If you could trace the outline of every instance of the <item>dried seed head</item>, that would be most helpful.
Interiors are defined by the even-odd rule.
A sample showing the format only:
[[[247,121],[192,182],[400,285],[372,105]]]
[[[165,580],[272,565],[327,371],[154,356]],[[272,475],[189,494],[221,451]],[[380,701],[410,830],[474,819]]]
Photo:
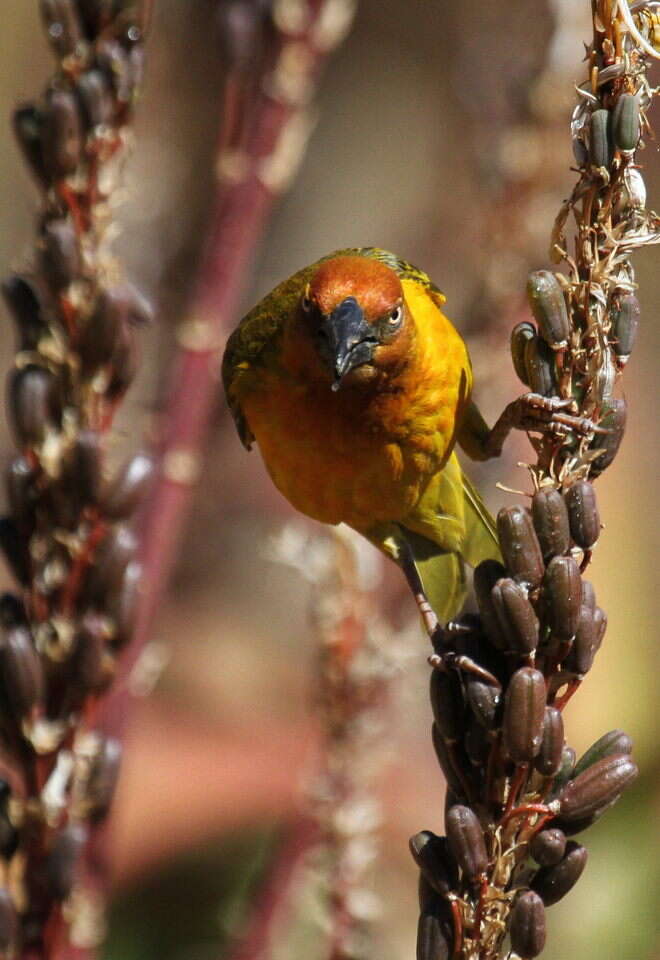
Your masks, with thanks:
[[[548,561],[553,557],[567,554],[570,546],[569,519],[565,501],[557,489],[553,487],[545,487],[537,490],[532,499],[532,517],[544,560]]]
[[[496,717],[501,698],[501,693],[499,689],[478,679],[473,676],[469,676],[466,682],[466,694],[468,703],[476,720],[487,730],[493,730],[496,724]]]
[[[529,851],[531,855],[538,864],[542,866],[551,866],[560,862],[565,854],[566,844],[566,837],[562,830],[555,828],[547,828],[536,834],[530,843]]]
[[[138,453],[125,463],[112,480],[107,485],[100,498],[100,509],[105,516],[113,520],[125,519],[131,516],[140,503],[144,498],[153,478],[154,470],[154,461],[152,457],[144,453]]]
[[[54,90],[49,93],[43,112],[42,151],[45,168],[51,178],[57,180],[68,177],[76,171],[81,158],[83,147],[83,133],[80,114],[75,96],[67,90]]]
[[[528,280],[527,293],[529,302],[543,340],[553,349],[564,349],[567,345],[570,332],[570,328],[566,303],[563,291],[556,277],[552,272],[545,270],[531,272]]]
[[[8,390],[8,407],[16,442],[21,447],[33,446],[42,442],[49,427],[54,428],[59,422],[61,414],[61,405],[58,380],[50,370],[34,365],[29,365],[22,368],[13,370],[9,377]]]
[[[562,755],[564,743],[564,726],[561,712],[556,708],[546,706],[543,724],[543,732],[541,745],[539,753],[535,760],[535,767],[543,776],[554,777],[561,767]]]
[[[640,306],[638,298],[633,294],[625,294],[616,301],[611,310],[611,343],[620,365],[625,366],[632,352],[636,340],[640,318]]]
[[[476,815],[471,808],[463,805],[453,805],[448,812],[445,825],[450,848],[457,863],[468,880],[475,881],[487,870],[488,860],[483,831]]]
[[[510,346],[511,354],[515,371],[520,380],[526,385],[529,386],[527,369],[525,361],[525,350],[527,342],[536,338],[536,327],[528,321],[522,321],[515,326],[512,330],[510,340]]]
[[[563,641],[570,641],[575,635],[579,624],[582,590],[579,567],[571,556],[553,557],[545,572],[542,589],[542,602],[544,617],[551,629],[553,635]]]
[[[569,841],[566,846],[566,851],[561,861],[553,866],[543,867],[537,872],[532,883],[533,890],[538,893],[546,906],[553,905],[563,898],[578,881],[586,865],[588,854],[586,849],[574,841]]]
[[[505,649],[506,639],[501,629],[494,607],[491,595],[492,589],[497,581],[506,576],[506,571],[503,565],[495,560],[484,560],[474,569],[474,587],[481,618],[488,637],[492,644],[499,649]]]
[[[624,436],[626,424],[626,401],[622,398],[611,398],[603,404],[601,419],[599,425],[609,433],[596,435],[590,446],[595,450],[602,450],[602,454],[593,460],[592,467],[592,476],[597,476],[605,470],[614,460]]]
[[[610,168],[613,158],[613,146],[610,134],[610,112],[605,109],[597,109],[591,114],[589,143],[590,161],[595,168]]]
[[[545,908],[542,900],[533,890],[527,890],[517,897],[510,915],[509,928],[512,948],[518,955],[526,960],[536,957],[541,953],[545,945],[546,935]]]
[[[625,153],[631,152],[636,149],[640,135],[640,121],[639,102],[637,96],[629,93],[624,93],[619,96],[612,113],[612,135],[614,143],[617,149]]]
[[[560,814],[563,821],[579,820],[591,816],[618,799],[626,787],[635,780],[638,774],[637,766],[628,754],[608,755],[594,763],[565,785],[558,797],[561,805]]]
[[[542,554],[530,515],[522,506],[516,505],[500,509],[497,518],[497,527],[500,544],[506,565],[510,573],[517,581],[525,583],[531,587],[537,587],[542,580],[544,569]]]
[[[555,374],[555,362],[552,350],[541,337],[536,336],[527,340],[524,353],[527,381],[532,391],[543,396],[551,396],[555,394],[557,389]]]
[[[508,754],[515,763],[531,762],[538,754],[541,746],[546,698],[545,680],[542,673],[530,667],[522,667],[513,674],[506,692],[503,722],[503,741]]]
[[[496,583],[491,593],[493,604],[502,632],[506,639],[506,650],[516,652],[522,655],[528,655],[536,649],[539,637],[539,623],[525,588],[514,580],[504,577]]]
[[[77,237],[71,221],[67,219],[53,219],[47,221],[42,227],[38,247],[39,265],[41,273],[46,281],[55,292],[59,291],[66,287],[80,274],[82,262]]]
[[[578,481],[568,488],[565,494],[565,498],[568,511],[571,534],[576,544],[583,549],[591,549],[597,541],[600,534],[600,519],[597,504],[595,490],[592,484],[587,481]]]
[[[411,838],[409,842],[411,854],[430,885],[436,892],[444,896],[457,887],[458,883],[458,868],[449,848],[447,837],[439,837],[429,831],[422,831]]]
[[[621,730],[615,729],[604,734],[585,752],[576,765],[573,777],[577,776],[603,758],[612,755],[631,755],[633,746],[631,738]]]

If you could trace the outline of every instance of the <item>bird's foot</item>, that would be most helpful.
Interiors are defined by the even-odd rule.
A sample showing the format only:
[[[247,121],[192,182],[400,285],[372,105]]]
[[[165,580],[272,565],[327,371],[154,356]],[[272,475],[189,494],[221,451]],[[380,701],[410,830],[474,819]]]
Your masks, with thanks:
[[[577,405],[571,398],[547,397],[534,393],[528,393],[521,396],[511,403],[507,409],[511,419],[511,426],[515,429],[563,434],[573,432],[582,437],[605,431],[588,418],[576,416]]]

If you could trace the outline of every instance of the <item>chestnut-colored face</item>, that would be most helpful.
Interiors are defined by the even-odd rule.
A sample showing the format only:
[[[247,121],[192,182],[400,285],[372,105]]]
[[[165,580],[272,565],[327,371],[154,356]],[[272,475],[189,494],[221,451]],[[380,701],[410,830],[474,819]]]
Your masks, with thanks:
[[[389,372],[402,364],[410,342],[411,333],[400,280],[390,268],[380,262],[357,256],[346,256],[332,259],[321,264],[302,296],[300,306],[304,321],[319,358],[333,380],[332,389],[337,390],[343,383],[368,380],[380,371]]]

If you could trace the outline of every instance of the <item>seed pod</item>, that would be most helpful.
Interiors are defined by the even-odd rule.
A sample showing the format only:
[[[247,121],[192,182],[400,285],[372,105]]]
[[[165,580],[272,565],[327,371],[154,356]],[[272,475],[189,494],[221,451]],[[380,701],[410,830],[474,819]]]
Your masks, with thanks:
[[[510,340],[510,349],[515,371],[521,382],[529,387],[529,383],[527,369],[525,361],[525,348],[528,341],[533,340],[536,336],[536,329],[534,325],[528,321],[522,321],[515,326],[512,330]]]
[[[435,911],[430,912],[422,911],[418,922],[416,952],[416,960],[448,960],[452,952],[452,939],[449,927]]]
[[[10,951],[15,943],[18,931],[18,923],[16,911],[11,897],[6,888],[0,888],[0,951]]]
[[[580,610],[580,615],[572,649],[565,661],[566,668],[584,676],[591,668],[597,652],[600,647],[606,626],[606,616],[600,608],[596,608],[593,612],[584,603]]]
[[[121,586],[117,593],[114,597],[106,598],[105,609],[113,624],[113,635],[111,641],[111,645],[114,650],[121,649],[129,642],[133,634],[142,579],[142,567],[138,562],[134,561],[129,564],[124,572]]]
[[[106,392],[108,399],[115,400],[124,394],[133,381],[137,372],[139,357],[138,345],[132,330],[126,327],[121,330],[110,359],[110,365],[112,372],[112,376]]]
[[[571,534],[576,544],[583,549],[591,549],[597,541],[600,534],[600,521],[595,492],[593,485],[587,481],[580,481],[571,485],[565,494],[565,498],[569,516],[569,522]]]
[[[81,332],[78,344],[78,349],[81,356],[84,372],[89,375],[95,373],[100,366],[109,363],[128,318],[126,301],[121,286],[100,291],[93,312]]]
[[[13,574],[19,583],[24,586],[29,586],[31,577],[31,564],[27,541],[11,517],[2,517],[0,521],[0,547]]]
[[[27,277],[18,275],[11,275],[2,285],[3,297],[15,323],[18,334],[18,349],[27,351],[34,350],[43,336],[46,328],[46,324],[43,315],[41,297],[33,280]]]
[[[527,290],[528,299],[542,338],[553,350],[562,349],[567,346],[570,330],[568,315],[564,293],[554,273],[546,270],[540,270],[531,273],[528,279]]]
[[[65,288],[79,275],[81,268],[81,259],[79,246],[75,231],[69,219],[54,219],[46,222],[42,228],[38,250],[40,270],[50,287],[57,292]]]
[[[562,819],[568,821],[577,820],[590,816],[617,799],[628,785],[634,781],[638,774],[637,766],[628,754],[606,756],[594,763],[565,785],[559,796],[561,807],[560,812]]]
[[[26,718],[41,699],[43,691],[43,671],[40,659],[33,644],[31,634],[26,626],[15,626],[6,630],[0,648],[0,668],[5,695],[9,700],[16,717]]]
[[[75,96],[67,90],[52,90],[49,96],[43,114],[42,147],[45,166],[50,176],[56,180],[65,178],[76,171],[81,157],[83,146],[83,134],[80,116]]]
[[[614,107],[612,115],[612,132],[614,143],[617,149],[627,153],[635,150],[639,141],[640,131],[639,101],[635,95],[628,93],[623,93],[619,97]]]
[[[531,587],[537,587],[542,580],[544,569],[542,554],[530,515],[523,507],[517,505],[500,509],[497,518],[497,528],[504,559],[510,573],[517,581],[526,583]]]
[[[74,653],[71,659],[72,677],[69,685],[75,702],[73,708],[79,708],[87,695],[102,692],[108,685],[112,678],[111,661],[106,652],[107,629],[103,620],[92,613],[87,613],[84,617],[77,633]]]
[[[5,628],[26,624],[26,616],[24,604],[19,597],[9,592],[0,594],[0,626]],[[2,781],[0,778],[0,803],[2,796]]]
[[[478,768],[482,768],[487,761],[489,756],[491,743],[486,728],[473,717],[471,717],[468,724],[467,731],[464,738],[464,744],[467,755],[471,763]]]
[[[505,638],[503,634],[493,604],[491,593],[492,589],[497,581],[506,575],[506,571],[503,565],[495,560],[484,560],[474,569],[474,587],[481,618],[489,639],[493,645],[499,649],[505,649]]]
[[[95,562],[88,579],[87,588],[87,595],[92,602],[97,601],[101,602],[117,595],[124,585],[125,572],[134,559],[137,548],[137,538],[131,529],[123,525],[117,525],[107,535],[101,543],[96,553]]]
[[[538,864],[542,866],[552,866],[560,862],[565,854],[566,844],[566,836],[563,831],[557,828],[548,828],[542,830],[536,834],[530,843],[529,851],[531,855]]]
[[[450,849],[462,871],[470,881],[475,881],[487,870],[488,860],[482,828],[476,815],[471,808],[463,805],[453,805],[447,814],[445,826]]]
[[[493,604],[503,633],[506,639],[506,650],[513,651],[522,655],[531,654],[536,648],[539,637],[539,624],[534,610],[528,598],[526,589],[514,580],[507,578],[503,578],[496,583],[491,593]]]
[[[82,37],[81,25],[74,7],[73,0],[40,0],[41,14],[49,40],[55,52],[61,57],[65,57],[74,53]]]
[[[30,365],[14,370],[10,374],[8,386],[8,405],[10,418],[17,444],[21,447],[28,447],[42,442],[49,427],[54,427],[59,421],[61,410],[58,383],[54,375],[47,369],[34,365]]]
[[[78,434],[76,440],[66,453],[64,460],[64,472],[66,480],[75,486],[76,496],[80,504],[87,506],[95,504],[99,501],[101,481],[101,448],[99,435],[93,430],[80,430]]]
[[[94,38],[96,34],[109,24],[116,13],[116,0],[76,0],[76,5],[80,19],[84,26],[90,39]]]
[[[601,454],[592,463],[592,477],[599,476],[614,460],[624,436],[626,424],[626,401],[622,398],[611,398],[603,405],[601,419],[598,425],[610,432],[596,435],[590,446],[596,450],[602,450]]]
[[[550,396],[556,393],[555,362],[553,352],[541,337],[537,336],[526,341],[524,353],[527,381],[532,391],[543,396]]]
[[[518,955],[526,960],[536,957],[541,953],[545,945],[546,937],[545,906],[541,898],[533,890],[527,890],[517,897],[510,915],[509,928],[512,948]]]
[[[495,727],[497,710],[501,699],[501,691],[497,688],[480,680],[473,676],[468,676],[466,683],[466,694],[468,703],[476,720],[486,729],[490,730]]]
[[[121,747],[118,741],[112,738],[105,738],[101,743],[98,752],[92,761],[87,779],[85,800],[89,815],[93,822],[98,822],[106,816],[110,808],[119,776],[121,757]]]
[[[71,823],[59,830],[55,838],[47,863],[47,874],[50,891],[54,898],[61,901],[67,899],[72,891],[78,862],[87,839],[87,829],[80,823]]]
[[[8,503],[12,518],[17,528],[25,538],[29,538],[34,528],[35,484],[35,471],[30,465],[27,459],[21,456],[13,459],[8,466],[6,477]]]
[[[586,848],[573,841],[569,841],[566,846],[566,852],[561,861],[555,865],[541,868],[536,874],[532,883],[533,890],[539,894],[546,906],[553,905],[563,898],[578,881],[586,865],[588,854]]]
[[[597,109],[591,115],[589,144],[590,152],[590,160],[593,167],[600,168],[609,168],[613,158],[613,148],[610,136],[610,112],[605,109]]]
[[[97,63],[110,82],[117,100],[121,105],[129,105],[134,91],[134,72],[132,68],[129,51],[117,41],[105,38],[97,47]]]
[[[638,298],[633,294],[624,294],[611,308],[611,340],[612,346],[621,366],[626,364],[632,352],[636,339],[639,326],[640,314],[640,306]]]
[[[76,83],[76,89],[85,123],[88,129],[93,129],[97,127],[107,125],[111,123],[114,111],[114,102],[108,79],[102,71],[95,69],[82,72]]]
[[[100,499],[100,509],[105,516],[114,520],[125,519],[131,515],[143,499],[153,478],[154,470],[154,461],[152,457],[144,453],[138,453],[125,463],[110,483],[106,487]]]
[[[575,636],[579,623],[582,594],[581,579],[578,565],[571,556],[553,557],[548,565],[543,580],[542,594],[544,615],[553,635],[563,641],[569,641]]]
[[[44,159],[42,141],[44,120],[42,111],[35,104],[25,104],[17,107],[12,116],[14,133],[25,160],[38,184],[45,186],[51,181]]]
[[[592,613],[596,608],[596,598],[595,591],[591,582],[583,579],[582,582],[582,605],[588,608]]]
[[[513,674],[506,692],[503,722],[503,740],[508,753],[514,762],[521,763],[531,761],[538,755],[542,741],[546,694],[544,678],[541,672],[530,667],[522,667]]]
[[[576,759],[576,752],[572,747],[565,745],[562,750],[561,763],[560,768],[554,779],[553,790],[553,794],[558,792],[564,784],[568,782],[572,775],[575,767]]]
[[[540,751],[535,761],[535,766],[538,771],[545,776],[552,777],[560,770],[564,743],[564,726],[561,712],[553,707],[546,707],[543,724],[543,733]]]
[[[423,831],[411,837],[409,843],[411,854],[428,882],[436,892],[444,896],[458,886],[458,869],[449,849],[447,837],[439,837],[429,831]]]
[[[452,742],[462,739],[465,732],[463,696],[460,681],[456,673],[448,673],[438,670],[432,670],[430,680],[430,698],[435,722],[441,734],[446,741]]]
[[[611,755],[631,755],[633,746],[631,738],[621,730],[615,729],[603,735],[585,752],[576,765],[573,776],[576,777],[595,763],[604,758]]]
[[[547,562],[554,557],[567,554],[570,546],[569,519],[565,502],[558,490],[552,487],[545,487],[538,490],[532,498],[532,518],[544,560]]]
[[[457,771],[457,766],[460,766],[460,771],[464,779],[469,783],[471,772],[467,758],[463,756],[463,745],[456,744],[451,751],[442,736],[435,722],[432,727],[432,740],[437,759],[451,792],[462,799],[467,799],[465,786]]]

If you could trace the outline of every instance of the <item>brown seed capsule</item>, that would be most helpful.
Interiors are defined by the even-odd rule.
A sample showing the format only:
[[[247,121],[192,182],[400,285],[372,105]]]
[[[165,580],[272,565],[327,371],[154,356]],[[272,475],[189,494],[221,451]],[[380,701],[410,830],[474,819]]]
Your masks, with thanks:
[[[610,112],[605,109],[598,109],[591,113],[589,147],[591,165],[597,168],[609,168],[613,158],[613,147],[610,135]]]
[[[575,636],[579,623],[582,594],[581,578],[578,565],[571,556],[553,557],[548,565],[543,579],[542,594],[542,604],[545,618],[552,631],[553,636],[563,641],[569,641]]]
[[[586,605],[582,604],[573,646],[565,661],[566,668],[584,676],[591,668],[597,652],[601,645],[607,621],[604,613],[599,607],[593,611]]]
[[[514,762],[521,763],[531,761],[538,755],[542,740],[546,696],[545,681],[542,673],[530,667],[523,667],[516,671],[511,678],[505,697],[503,724],[503,736],[504,744],[509,755]]]
[[[576,752],[572,747],[565,745],[562,750],[561,765],[559,770],[554,779],[553,793],[557,793],[562,786],[571,778],[575,767],[576,759]]]
[[[422,911],[418,922],[416,952],[416,960],[448,960],[452,952],[452,940],[450,930],[448,926],[435,911],[430,912]]]
[[[611,309],[611,343],[620,365],[625,366],[632,352],[636,339],[639,326],[640,314],[640,304],[636,296],[632,294],[626,294],[618,299]]]
[[[487,870],[488,860],[483,831],[476,815],[470,807],[458,804],[451,807],[447,814],[445,826],[450,849],[461,870],[470,881],[475,881]]]
[[[567,308],[563,291],[554,273],[546,270],[540,270],[531,273],[528,279],[527,290],[528,299],[533,313],[539,327],[540,333],[546,343],[553,349],[561,349],[567,346],[570,330]]]
[[[588,608],[593,613],[596,607],[596,597],[594,588],[591,582],[583,579],[582,582],[582,605]]]
[[[554,777],[561,767],[562,753],[564,742],[564,726],[561,712],[553,707],[546,707],[543,725],[543,733],[540,751],[535,760],[535,767],[543,776]]]
[[[33,104],[25,104],[18,107],[13,114],[13,129],[17,142],[30,169],[38,184],[45,186],[50,182],[50,176],[45,164],[42,144],[43,130],[43,112]]]
[[[42,147],[45,166],[50,176],[57,180],[73,174],[77,168],[81,157],[83,146],[83,134],[78,106],[75,96],[67,90],[52,90],[48,98],[43,113]]]
[[[569,518],[565,502],[558,490],[552,487],[545,487],[538,490],[532,498],[532,517],[544,560],[549,561],[552,557],[564,555],[568,552],[570,545]]]
[[[16,911],[11,897],[7,889],[0,887],[0,951],[9,951],[15,943],[18,932],[18,921]]]
[[[497,710],[501,700],[501,691],[497,688],[480,680],[473,676],[468,676],[466,683],[466,692],[467,700],[476,720],[486,729],[490,730],[495,727]]]
[[[521,957],[530,960],[540,954],[545,946],[546,936],[545,908],[542,900],[533,890],[527,890],[517,897],[510,915],[509,928],[512,949]]]
[[[7,628],[26,623],[26,616],[24,604],[15,594],[5,592],[0,595],[0,626]],[[2,795],[2,781],[0,777],[0,800]]]
[[[144,498],[153,478],[154,470],[154,461],[152,457],[144,453],[138,453],[125,463],[110,483],[108,483],[100,499],[100,509],[106,517],[114,520],[125,519],[131,515]]]
[[[108,398],[114,400],[123,395],[135,378],[139,362],[139,354],[138,345],[133,331],[125,326],[120,332],[110,359],[110,365],[112,373],[111,379],[107,389]]]
[[[503,565],[495,560],[484,560],[474,569],[474,587],[481,618],[488,637],[492,644],[499,649],[504,649],[506,639],[501,629],[494,607],[491,595],[492,589],[497,581],[506,575],[506,571]]]
[[[630,152],[636,149],[640,135],[640,120],[639,101],[636,95],[628,93],[624,93],[619,96],[612,113],[612,134],[615,147],[624,152]]]
[[[506,640],[505,649],[524,655],[532,653],[537,647],[539,636],[539,624],[533,607],[528,598],[526,589],[520,584],[509,578],[503,578],[496,583],[491,593],[493,603],[499,623]]]
[[[109,667],[109,659],[106,652],[107,629],[103,619],[91,613],[86,613],[76,636],[75,650],[71,659],[72,677],[70,683],[74,697],[76,709],[88,694],[102,692],[113,678]]]
[[[2,284],[3,297],[15,323],[18,334],[18,350],[32,351],[36,348],[46,329],[46,323],[43,313],[43,306],[40,292],[32,279],[24,276],[12,275]]]
[[[458,871],[456,863],[449,849],[447,837],[440,837],[429,831],[423,831],[410,838],[409,845],[412,856],[428,882],[436,892],[444,896],[457,887],[458,883]]]
[[[58,56],[65,57],[74,53],[82,37],[81,25],[74,6],[73,0],[40,0],[41,14],[46,30],[48,38]]]
[[[544,568],[542,554],[530,515],[522,506],[503,507],[497,515],[497,528],[501,547],[506,565],[510,573],[517,581],[525,583],[532,587],[538,586],[543,578]]]
[[[134,561],[137,548],[137,539],[135,533],[129,528],[123,525],[116,525],[107,535],[101,543],[96,553],[95,560],[88,582],[87,588],[89,599],[93,601],[97,600],[101,602],[117,595],[123,587],[125,572],[129,566]]]
[[[451,792],[462,799],[467,799],[466,794],[465,782],[470,783],[470,764],[464,753],[462,744],[455,744],[451,751],[434,722],[432,729],[432,741],[438,762]],[[457,767],[460,767],[461,777],[457,771]]]
[[[100,70],[92,69],[82,73],[76,82],[76,90],[80,103],[83,116],[86,126],[90,129],[110,124],[112,120],[114,111],[114,103],[109,81],[104,73]]]
[[[71,823],[59,830],[55,837],[47,863],[47,873],[50,892],[56,900],[64,900],[68,898],[73,888],[77,865],[87,839],[87,829],[80,823]]]
[[[580,481],[571,485],[565,494],[565,498],[569,516],[569,521],[571,534],[576,544],[583,549],[591,549],[597,541],[600,534],[600,521],[594,486],[586,481]]]
[[[31,635],[27,627],[15,626],[6,630],[0,645],[0,668],[6,698],[8,698],[17,717],[23,718],[28,716],[41,699],[43,691],[43,672],[40,659],[33,644]]]
[[[80,19],[83,24],[88,35],[91,39],[105,27],[108,26],[116,12],[116,0],[76,0],[76,5]]]
[[[13,370],[9,377],[8,390],[8,408],[17,445],[25,447],[40,443],[44,438],[49,427],[53,428],[59,421],[61,410],[57,380],[50,370],[34,365],[29,365],[22,368]]]
[[[489,755],[491,746],[491,742],[486,728],[473,717],[471,717],[468,722],[467,729],[464,739],[464,744],[467,755],[471,763],[478,768],[482,768],[487,762]]]
[[[430,680],[430,698],[435,722],[441,734],[446,741],[456,741],[463,738],[465,731],[464,717],[465,713],[461,684],[457,674],[453,672],[449,673],[438,670],[432,670]]]
[[[101,482],[101,452],[100,437],[94,430],[80,430],[74,443],[65,454],[64,468],[65,478],[75,484],[76,497],[83,506],[95,505],[99,501]]]
[[[617,799],[627,786],[635,780],[638,774],[637,766],[628,754],[606,756],[594,763],[565,785],[559,796],[561,807],[560,813],[563,820],[570,821],[588,817]]]
[[[114,287],[109,289],[100,291],[94,310],[81,332],[78,343],[78,347],[85,373],[92,374],[102,365],[109,363],[128,318],[127,304],[121,287]]]
[[[537,336],[526,341],[524,353],[527,382],[533,392],[545,396],[550,396],[556,393],[555,362],[552,350],[541,337]]]
[[[626,424],[626,401],[622,398],[611,398],[603,405],[601,418],[599,426],[607,430],[608,434],[597,434],[591,444],[592,449],[604,451],[592,463],[592,476],[597,476],[605,470],[614,460],[624,436]]]
[[[510,349],[515,371],[522,383],[529,386],[528,375],[525,360],[525,349],[528,341],[535,339],[536,335],[536,329],[534,325],[528,321],[522,321],[515,326],[512,330],[510,340]]]
[[[92,761],[87,782],[85,800],[90,816],[95,823],[106,816],[110,808],[119,776],[121,757],[121,747],[118,741],[112,738],[106,738],[100,744],[99,749]]]
[[[588,854],[586,849],[574,841],[568,841],[565,854],[561,861],[555,865],[541,868],[536,874],[532,883],[532,887],[540,896],[546,906],[553,905],[563,898],[578,881],[586,865]]]
[[[54,219],[46,222],[42,228],[38,250],[40,270],[43,276],[52,289],[57,292],[68,286],[79,274],[81,269],[81,259],[79,246],[75,231],[69,219]]]
[[[27,538],[31,535],[34,527],[34,509],[36,500],[35,481],[35,471],[26,458],[18,457],[11,461],[7,470],[6,479],[8,504],[14,523],[23,536]]]
[[[615,729],[604,734],[585,752],[576,765],[573,777],[577,776],[603,758],[612,755],[631,755],[633,746],[631,738],[621,730]]]
[[[25,586],[30,585],[31,575],[31,563],[26,540],[11,517],[2,517],[0,521],[0,547],[11,571],[19,583]]]
[[[107,615],[111,618],[113,626],[113,635],[111,641],[111,645],[114,650],[120,649],[128,643],[132,637],[135,624],[138,603],[142,581],[142,568],[138,562],[134,561],[129,564],[124,572],[121,587],[115,596],[106,599],[105,608]]]
[[[97,63],[110,82],[117,100],[121,105],[129,105],[134,92],[135,77],[131,62],[129,51],[119,42],[111,39],[105,39],[97,47]]]
[[[566,844],[566,837],[562,830],[555,828],[547,828],[536,834],[530,843],[529,851],[531,855],[538,864],[542,866],[551,866],[559,863],[565,854]]]

